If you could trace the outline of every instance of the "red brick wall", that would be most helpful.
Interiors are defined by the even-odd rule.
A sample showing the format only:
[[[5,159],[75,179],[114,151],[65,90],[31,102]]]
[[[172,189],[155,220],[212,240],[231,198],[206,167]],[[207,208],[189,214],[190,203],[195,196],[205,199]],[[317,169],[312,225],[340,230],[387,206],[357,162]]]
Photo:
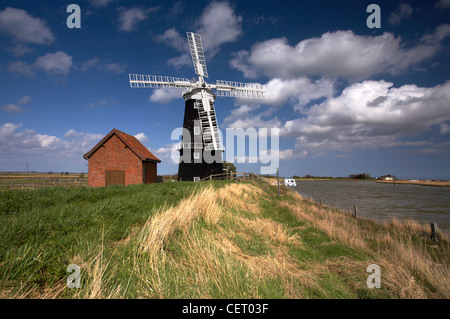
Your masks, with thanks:
[[[93,153],[89,159],[89,186],[94,187],[105,186],[105,170],[125,170],[125,185],[141,183],[143,182],[143,162],[114,134],[110,139],[105,142],[97,151]],[[156,174],[156,163],[155,165],[155,176]]]

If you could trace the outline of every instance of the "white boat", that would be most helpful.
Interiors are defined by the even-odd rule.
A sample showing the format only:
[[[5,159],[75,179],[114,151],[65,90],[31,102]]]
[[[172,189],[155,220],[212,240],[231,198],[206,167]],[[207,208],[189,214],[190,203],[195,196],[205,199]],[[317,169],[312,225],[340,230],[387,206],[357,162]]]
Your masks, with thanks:
[[[297,184],[295,180],[296,179],[286,178],[284,180],[284,184],[287,186],[297,186]]]

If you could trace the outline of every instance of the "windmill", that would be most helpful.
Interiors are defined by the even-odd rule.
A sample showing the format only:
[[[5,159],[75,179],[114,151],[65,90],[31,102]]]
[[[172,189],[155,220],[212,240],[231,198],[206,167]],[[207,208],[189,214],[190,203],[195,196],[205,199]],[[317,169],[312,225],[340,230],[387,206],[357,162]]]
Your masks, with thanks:
[[[198,76],[198,80],[191,80],[184,78],[137,74],[129,74],[129,83],[132,88],[185,88],[183,95],[185,102],[185,111],[182,138],[179,146],[180,156],[178,175],[178,180],[199,180],[212,174],[219,174],[223,172],[222,155],[224,149],[220,138],[214,106],[216,96],[258,99],[266,99],[266,92],[263,85],[256,83],[245,83],[217,80],[215,84],[209,84],[203,79],[208,76],[201,36],[192,32],[186,32],[195,72]]]

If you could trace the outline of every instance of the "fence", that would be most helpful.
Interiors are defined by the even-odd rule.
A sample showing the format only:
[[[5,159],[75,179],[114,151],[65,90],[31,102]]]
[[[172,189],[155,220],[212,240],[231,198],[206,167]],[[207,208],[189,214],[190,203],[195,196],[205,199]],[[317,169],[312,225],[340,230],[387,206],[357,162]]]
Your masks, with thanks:
[[[316,202],[310,198],[310,199],[306,198],[310,201],[321,207],[325,207],[333,210],[337,210],[344,211],[344,212],[352,214],[355,219],[358,219],[358,206],[356,205],[343,205],[339,204],[339,205],[335,202],[333,206],[323,204],[322,201],[322,197],[320,197],[318,202]],[[433,222],[431,222],[430,224],[429,222],[430,230],[430,236],[433,241],[437,242],[440,240],[439,235],[438,228],[438,224]]]
[[[251,180],[259,176],[253,173],[246,173],[244,170],[243,173],[233,172],[228,172],[219,174],[215,174],[205,177],[199,181],[212,180],[223,180],[227,179],[234,180],[240,179],[245,180]]]
[[[0,180],[0,190],[11,189],[33,189],[51,187],[73,187],[88,186],[88,178],[68,178],[60,177],[62,178],[42,177],[32,177],[30,178],[18,178],[12,179],[12,178]]]
[[[259,183],[265,186],[266,191],[269,192],[270,188],[270,185],[277,186],[277,193],[280,197],[280,188],[284,191],[290,189],[281,182],[277,173],[277,179],[271,183],[272,182],[268,179],[251,172],[250,173],[243,171],[242,173],[234,172],[228,172],[220,174],[215,174],[205,177],[199,181],[216,180],[226,180],[249,181],[254,181]]]

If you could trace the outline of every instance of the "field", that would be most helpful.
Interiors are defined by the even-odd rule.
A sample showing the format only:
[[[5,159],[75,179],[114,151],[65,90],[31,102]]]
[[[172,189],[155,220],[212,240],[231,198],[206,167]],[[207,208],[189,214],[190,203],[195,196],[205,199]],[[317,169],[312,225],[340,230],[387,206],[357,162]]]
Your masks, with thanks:
[[[81,173],[33,173],[4,173],[0,173],[0,190],[9,189],[35,189],[45,187],[67,187],[88,186],[88,181],[87,174]]]
[[[210,181],[201,183],[175,182],[145,185],[64,188],[60,187],[29,190],[7,190],[0,192],[0,298],[7,298],[450,298],[450,249],[448,240],[441,232],[439,242],[431,241],[428,226],[409,221],[401,223],[397,221],[382,225],[369,220],[355,219],[349,214],[327,207],[321,207],[282,187],[278,198],[276,186],[268,188],[255,182]],[[377,264],[381,271],[381,288],[370,289],[367,285],[367,266]],[[79,288],[68,288],[69,264],[80,268]]]

